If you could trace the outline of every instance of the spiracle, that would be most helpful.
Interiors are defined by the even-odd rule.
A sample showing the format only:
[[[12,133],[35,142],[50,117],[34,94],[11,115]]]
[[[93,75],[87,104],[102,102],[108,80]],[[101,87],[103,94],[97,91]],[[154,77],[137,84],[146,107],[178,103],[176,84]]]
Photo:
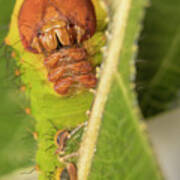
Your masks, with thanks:
[[[47,69],[48,73],[48,80],[54,84],[54,89],[58,94],[62,95],[66,95],[77,90],[93,88],[95,87],[97,82],[95,69],[92,65],[88,60],[88,54],[86,50],[82,45],[82,42],[90,38],[95,33],[96,27],[96,18],[94,8],[90,0],[55,0],[51,1],[47,0],[40,0],[36,1],[32,0],[25,0],[20,10],[18,20],[18,24],[21,40],[23,44],[25,49],[34,53],[41,53],[45,55],[44,64]]]

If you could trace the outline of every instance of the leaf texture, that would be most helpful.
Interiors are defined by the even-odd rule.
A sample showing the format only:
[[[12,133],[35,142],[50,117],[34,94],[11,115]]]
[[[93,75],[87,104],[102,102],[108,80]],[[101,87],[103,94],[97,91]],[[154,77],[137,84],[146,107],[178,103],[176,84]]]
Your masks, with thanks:
[[[180,83],[179,79],[180,73],[180,60],[179,62],[180,52],[179,50],[180,46],[180,27],[179,23],[180,13],[180,1],[176,0],[171,1],[169,0],[159,0],[161,1],[152,0],[150,5],[147,9],[146,16],[144,22],[144,26],[139,43],[139,50],[137,62],[137,76],[136,80],[137,84],[137,90],[139,98],[141,108],[145,117],[149,117],[171,108],[172,109],[175,105],[174,100],[178,98],[179,94]]]

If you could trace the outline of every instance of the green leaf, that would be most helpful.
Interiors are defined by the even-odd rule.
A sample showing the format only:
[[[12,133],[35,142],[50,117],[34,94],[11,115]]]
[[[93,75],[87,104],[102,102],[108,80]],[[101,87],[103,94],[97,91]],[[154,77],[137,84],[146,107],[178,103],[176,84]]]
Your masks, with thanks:
[[[84,180],[88,179],[93,180],[107,180],[111,179],[116,180],[122,179],[141,180],[157,180],[162,179],[150,146],[147,139],[146,135],[142,130],[139,120],[137,103],[132,89],[134,86],[133,82],[130,82],[130,79],[134,78],[134,68],[132,60],[135,55],[134,44],[140,29],[140,23],[143,12],[144,0],[138,0],[134,1],[128,0],[114,0],[111,7],[110,16],[110,30],[109,41],[105,58],[105,63],[102,70],[100,81],[87,129],[84,136],[80,151],[80,157],[78,166],[79,170],[78,175],[78,180]]]
[[[25,98],[24,93],[20,92],[19,87],[20,89],[20,79],[15,76],[15,72],[16,68],[15,61],[11,56],[11,48],[6,46],[3,44],[4,38],[7,32],[8,28],[9,21],[13,6],[14,6],[14,1],[6,1],[0,0],[0,45],[1,43],[0,52],[0,97],[1,101],[0,106],[0,163],[0,176],[6,174],[19,168],[23,168],[34,164],[34,158],[35,146],[33,138],[31,131],[33,132],[32,122],[32,117],[26,115],[25,109],[28,105],[28,100]]]
[[[145,117],[148,117],[174,107],[170,104],[177,98],[178,91],[179,93],[180,83],[179,79],[180,73],[180,60],[179,62],[180,53],[179,49],[180,45],[180,27],[179,23],[180,15],[180,0],[161,0],[157,1],[153,0],[151,2],[151,6],[147,8],[147,11],[144,23],[144,27],[139,44],[140,48],[139,49],[137,64],[137,89],[139,97],[140,105]]]

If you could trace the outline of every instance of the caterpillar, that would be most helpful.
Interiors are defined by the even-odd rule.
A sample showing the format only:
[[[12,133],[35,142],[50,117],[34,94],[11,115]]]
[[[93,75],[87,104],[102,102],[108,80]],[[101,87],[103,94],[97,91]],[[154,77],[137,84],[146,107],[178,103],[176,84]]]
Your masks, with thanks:
[[[79,144],[83,129],[76,135],[70,138],[76,128],[87,119],[86,111],[90,109],[94,95],[88,88],[96,86],[97,80],[95,76],[95,66],[100,65],[102,58],[101,49],[105,44],[106,40],[104,32],[106,27],[106,14],[100,5],[99,0],[92,0],[93,7],[90,0],[60,0],[39,0],[35,1],[29,0],[17,0],[12,16],[10,28],[8,35],[5,40],[6,44],[12,46],[17,55],[15,59],[21,73],[21,79],[25,88],[25,94],[31,99],[31,112],[36,120],[36,130],[38,134],[38,150],[36,156],[36,163],[39,167],[39,180],[54,179],[61,176],[56,175],[56,169],[60,174],[60,170],[66,163],[67,157],[78,152]],[[66,80],[65,85],[54,91],[52,87],[60,80]],[[93,77],[92,85],[86,86],[81,82],[90,83],[91,81],[83,78],[79,80],[80,75]],[[72,157],[67,162],[75,164],[79,156]],[[55,74],[57,68],[63,72],[60,76]],[[74,78],[68,86],[66,78]],[[70,38],[69,45],[65,44],[66,40],[62,38]],[[44,19],[45,15],[49,15],[49,21]],[[48,37],[56,37],[53,39],[48,40]],[[54,130],[52,123],[57,127]],[[86,90],[81,93],[74,92]],[[48,44],[50,42],[56,45]],[[68,96],[74,93],[73,96]],[[50,124],[49,120],[53,121]],[[54,35],[52,32],[56,32]],[[57,34],[57,29],[59,33]]]
[[[84,88],[94,88],[97,82],[96,73],[94,68],[91,63],[87,59],[88,55],[86,51],[82,46],[81,43],[94,35],[96,28],[96,17],[95,13],[94,8],[90,0],[56,0],[52,1],[46,0],[40,0],[36,1],[32,0],[25,0],[23,3],[19,13],[18,20],[18,26],[21,39],[23,45],[25,49],[31,52],[36,53],[42,53],[45,55],[44,64],[47,69],[48,73],[48,80],[54,84],[54,89],[58,94],[63,95],[71,94],[75,90],[80,90]]]

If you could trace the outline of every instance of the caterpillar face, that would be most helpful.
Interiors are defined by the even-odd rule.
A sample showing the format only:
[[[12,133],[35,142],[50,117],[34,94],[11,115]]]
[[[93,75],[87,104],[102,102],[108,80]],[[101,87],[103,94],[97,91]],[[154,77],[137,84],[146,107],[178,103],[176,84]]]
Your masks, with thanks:
[[[20,10],[18,18],[18,22],[19,30],[22,42],[25,48],[30,51],[37,53],[40,53],[43,49],[46,51],[50,51],[56,48],[58,43],[56,42],[59,41],[64,45],[70,45],[78,43],[90,37],[94,34],[96,27],[96,19],[93,4],[92,6],[91,0],[35,0],[37,1],[31,0],[25,0]]]
[[[46,56],[44,63],[47,68],[48,72],[48,80],[54,83],[54,88],[57,93],[61,95],[65,95],[69,94],[75,90],[86,88],[95,88],[97,80],[95,76],[95,71],[91,64],[87,60],[88,55],[84,48],[81,47],[81,43],[85,40],[89,38],[94,34],[96,27],[96,19],[94,9],[92,4],[90,0],[38,0],[37,1],[31,0],[25,0],[21,8],[18,19],[18,23],[21,40],[26,50],[30,51],[34,53],[42,53]]]

